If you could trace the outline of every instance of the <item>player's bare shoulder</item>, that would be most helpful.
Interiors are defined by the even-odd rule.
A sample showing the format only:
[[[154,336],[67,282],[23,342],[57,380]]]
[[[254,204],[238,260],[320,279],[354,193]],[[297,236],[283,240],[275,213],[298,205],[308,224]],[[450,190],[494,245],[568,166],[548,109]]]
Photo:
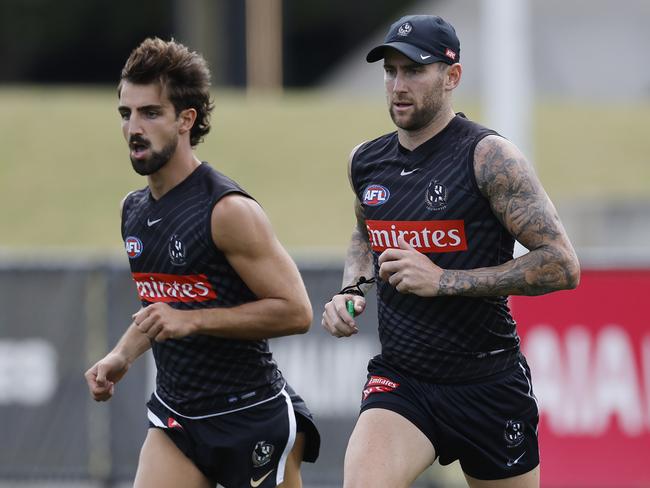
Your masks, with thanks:
[[[477,144],[474,155],[474,168],[477,185],[484,196],[488,198],[497,217],[504,221],[507,213],[511,215],[527,211],[528,206],[542,199],[544,208],[547,203],[547,197],[531,164],[514,144],[501,136],[491,135],[485,137]]]
[[[220,199],[213,208],[211,216],[211,231],[214,242],[219,249],[225,251],[233,247],[244,245],[253,245],[260,241],[264,241],[273,238],[270,221],[261,207],[255,200],[240,193],[233,192]]]
[[[506,180],[517,180],[519,176],[527,177],[534,173],[533,169],[522,153],[513,143],[498,135],[489,135],[480,140],[476,146],[474,156],[474,166],[477,183],[484,194],[491,194],[498,190],[507,190]]]

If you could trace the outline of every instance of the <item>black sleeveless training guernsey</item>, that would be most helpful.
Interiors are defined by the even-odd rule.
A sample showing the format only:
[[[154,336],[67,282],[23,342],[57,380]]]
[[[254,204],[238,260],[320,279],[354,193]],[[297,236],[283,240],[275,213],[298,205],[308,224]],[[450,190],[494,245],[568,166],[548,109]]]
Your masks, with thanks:
[[[122,234],[138,294],[143,306],[156,302],[164,302],[179,310],[237,306],[257,299],[231,266],[223,254],[214,244],[211,232],[211,214],[216,203],[226,195],[234,192],[250,197],[235,182],[203,162],[192,174],[158,200],[153,198],[148,187],[129,194],[124,202],[122,216]],[[285,383],[272,357],[266,340],[253,341],[221,338],[209,335],[196,334],[180,339],[171,339],[152,345],[157,370],[155,395],[169,408],[184,416],[202,416],[243,408],[278,394]]]
[[[467,297],[461,296],[424,298],[411,294],[400,294],[394,287],[378,278],[378,257],[386,248],[396,248],[399,235],[443,269],[469,269],[499,265],[512,259],[514,239],[495,217],[486,198],[480,193],[475,178],[473,161],[476,144],[484,137],[496,133],[466,119],[463,114],[457,114],[442,131],[410,152],[399,144],[396,131],[361,145],[353,157],[351,171],[354,191],[362,204],[377,277],[378,323],[382,358],[397,369],[426,381],[444,383],[469,381],[503,371],[515,365],[519,358],[519,338],[505,297]]]

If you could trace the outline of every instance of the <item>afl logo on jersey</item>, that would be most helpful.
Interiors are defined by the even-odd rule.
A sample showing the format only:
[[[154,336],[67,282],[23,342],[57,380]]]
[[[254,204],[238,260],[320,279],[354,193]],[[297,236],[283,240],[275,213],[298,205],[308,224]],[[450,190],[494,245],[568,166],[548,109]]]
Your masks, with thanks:
[[[140,256],[143,249],[143,245],[140,239],[136,237],[132,236],[128,236],[125,240],[125,248],[129,259],[134,259]]]
[[[371,184],[365,190],[363,196],[363,204],[370,206],[376,206],[381,205],[387,202],[389,198],[390,194],[389,190],[385,187],[381,185]]]
[[[182,266],[186,264],[186,247],[180,239],[176,234],[171,236],[168,247],[170,256],[171,264],[175,266]]]

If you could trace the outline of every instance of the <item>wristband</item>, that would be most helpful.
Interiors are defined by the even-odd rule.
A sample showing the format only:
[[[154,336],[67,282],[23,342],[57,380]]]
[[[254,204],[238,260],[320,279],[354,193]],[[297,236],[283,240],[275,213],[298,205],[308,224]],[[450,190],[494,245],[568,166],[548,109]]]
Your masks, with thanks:
[[[375,282],[375,278],[366,279],[365,276],[361,276],[356,284],[347,286],[340,290],[337,294],[351,294],[359,296],[365,297],[364,293],[361,289],[361,285],[366,284],[371,284]]]

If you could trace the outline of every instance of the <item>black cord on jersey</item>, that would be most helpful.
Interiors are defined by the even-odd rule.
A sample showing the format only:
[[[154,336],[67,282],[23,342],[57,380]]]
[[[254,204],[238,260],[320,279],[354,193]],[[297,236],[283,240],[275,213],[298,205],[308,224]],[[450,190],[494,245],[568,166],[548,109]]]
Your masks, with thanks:
[[[361,276],[356,284],[350,285],[345,287],[336,294],[351,294],[359,296],[365,297],[364,293],[361,289],[361,285],[366,284],[371,284],[376,282],[374,277],[368,279],[364,276]]]

